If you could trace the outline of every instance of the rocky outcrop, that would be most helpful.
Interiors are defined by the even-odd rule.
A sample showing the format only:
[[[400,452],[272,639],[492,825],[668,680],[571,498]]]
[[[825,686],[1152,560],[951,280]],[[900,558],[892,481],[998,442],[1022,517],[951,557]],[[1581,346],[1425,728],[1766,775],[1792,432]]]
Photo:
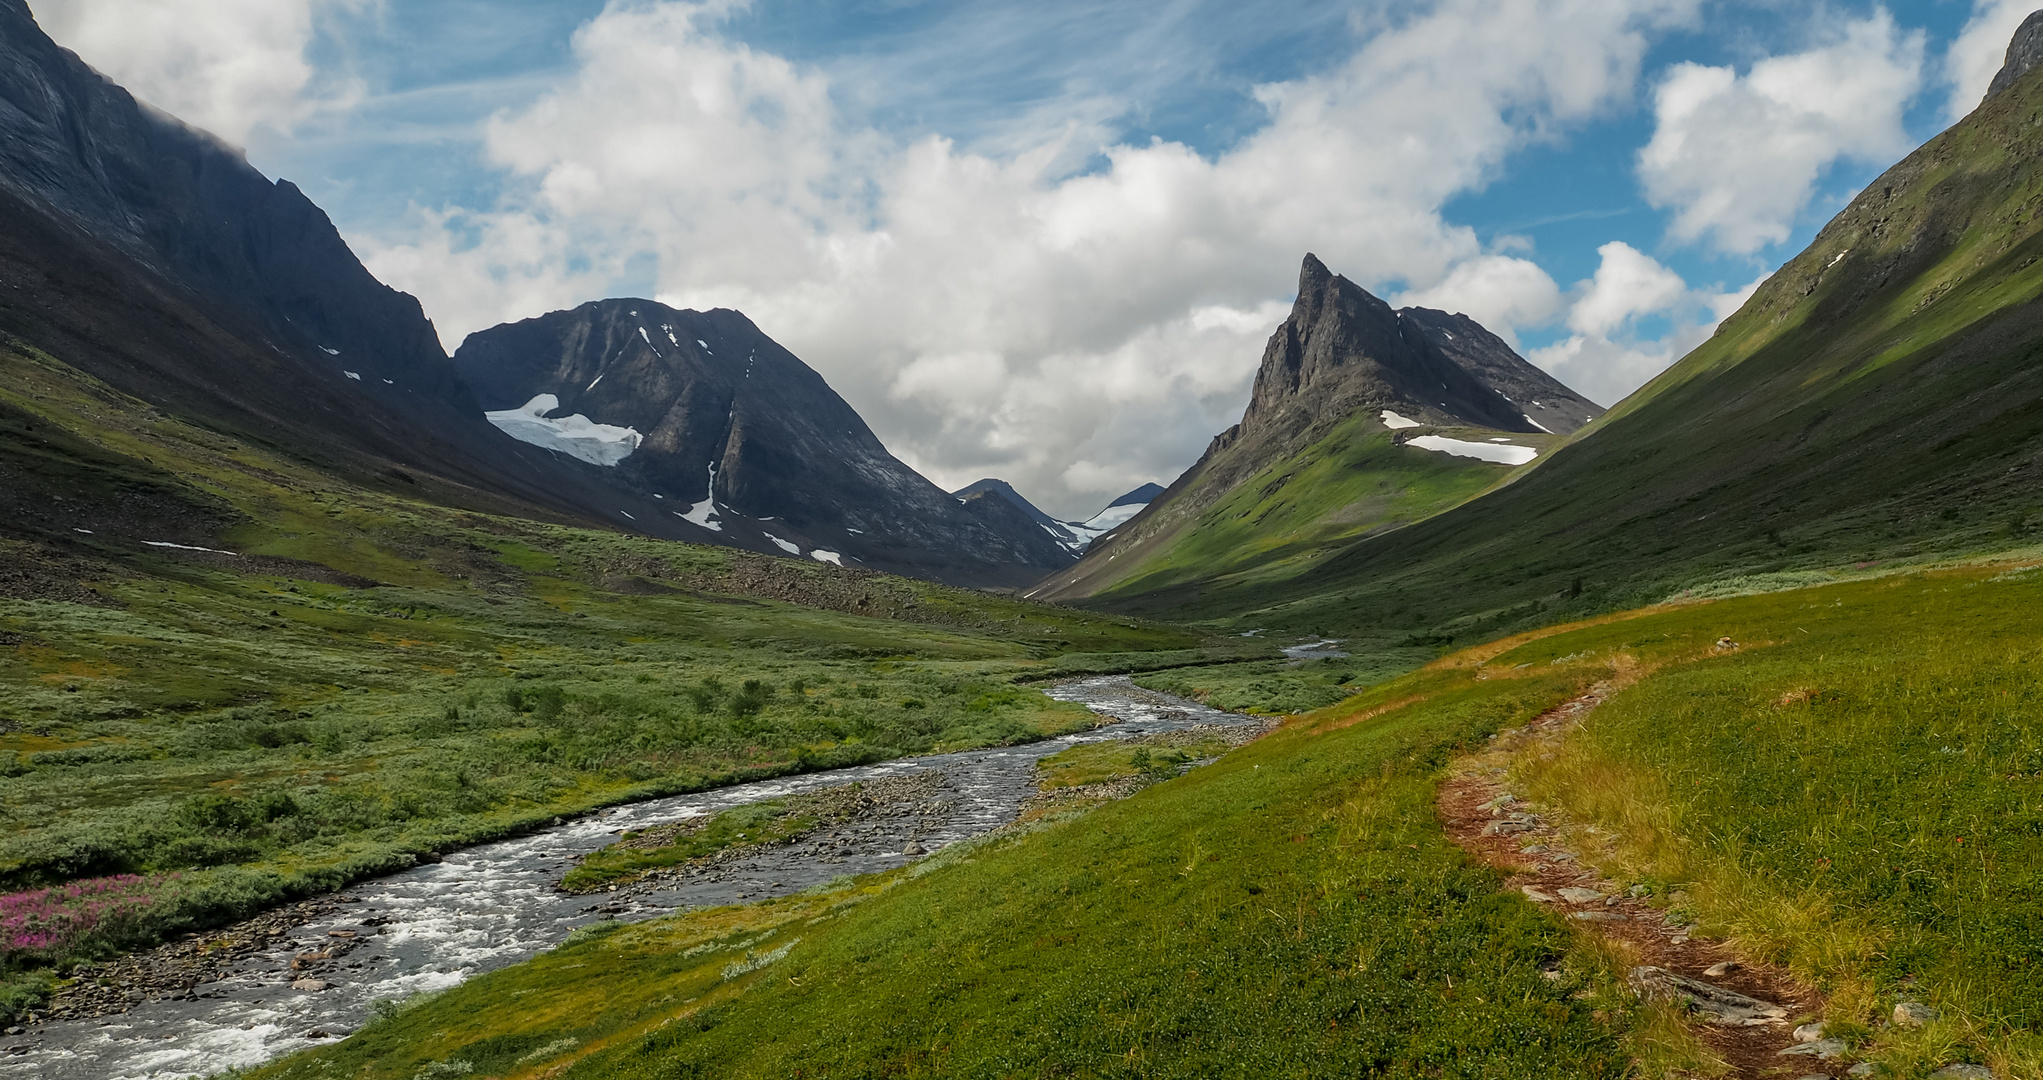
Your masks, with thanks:
[[[2043,9],[2029,15],[2019,27],[2011,39],[2002,68],[1997,72],[1988,89],[1986,98],[1992,98],[2011,86],[2043,60]]]

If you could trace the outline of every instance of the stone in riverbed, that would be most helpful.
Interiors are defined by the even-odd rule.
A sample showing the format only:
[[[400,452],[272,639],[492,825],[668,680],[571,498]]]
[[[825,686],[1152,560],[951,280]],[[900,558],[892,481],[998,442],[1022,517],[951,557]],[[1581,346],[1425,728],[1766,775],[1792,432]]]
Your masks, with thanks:
[[[328,989],[331,984],[323,980],[307,978],[297,980],[291,983],[291,989],[307,992],[319,992]]]

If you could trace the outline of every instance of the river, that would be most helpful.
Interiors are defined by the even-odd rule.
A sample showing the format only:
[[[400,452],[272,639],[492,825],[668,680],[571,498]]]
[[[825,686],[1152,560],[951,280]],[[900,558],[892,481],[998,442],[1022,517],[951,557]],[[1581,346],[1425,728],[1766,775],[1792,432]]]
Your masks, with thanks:
[[[616,807],[538,833],[450,853],[442,862],[359,883],[345,891],[331,914],[297,927],[269,951],[247,958],[228,976],[173,998],[146,1000],[115,1016],[40,1024],[5,1040],[11,1053],[0,1057],[0,1077],[32,1076],[45,1080],[178,1080],[256,1064],[337,1038],[365,1023],[375,1001],[443,990],[477,974],[521,961],[556,945],[577,927],[604,917],[638,921],[693,907],[730,904],[801,891],[841,876],[885,870],[1008,823],[1032,792],[1035,761],[1076,744],[1220,724],[1260,724],[1255,720],[1137,687],[1118,675],[1063,683],[1047,691],[1119,721],[1095,730],[1030,744],[920,757],[788,777]],[[569,895],[554,886],[575,860],[612,842],[618,832],[664,824],[770,798],[934,770],[936,797],[906,812],[875,817],[722,863],[715,872],[607,894]],[[292,957],[326,948],[341,939],[353,947],[318,977],[330,984],[321,991],[293,989]]]

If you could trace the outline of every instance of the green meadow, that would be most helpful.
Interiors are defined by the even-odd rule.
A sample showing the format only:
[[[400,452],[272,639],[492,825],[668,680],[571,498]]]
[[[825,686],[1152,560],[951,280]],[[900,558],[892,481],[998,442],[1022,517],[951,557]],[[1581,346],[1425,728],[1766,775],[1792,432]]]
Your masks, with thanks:
[[[1570,819],[1585,858],[1759,958],[1777,962],[1830,996],[1826,1018],[1862,1058],[1914,1077],[1949,1061],[1985,1061],[2016,1077],[2037,1071],[2043,815],[2043,734],[2032,720],[2043,680],[2043,571],[1989,565],[1656,607],[1498,642],[1384,681],[1194,770],[1092,811],[1048,818],[912,866],[768,904],[696,912],[584,936],[527,964],[476,979],[435,999],[397,1004],[351,1040],[259,1070],[257,1076],[411,1077],[435,1069],[504,1077],[849,1076],[1624,1076],[1681,1040],[1621,988],[1625,957],[1515,894],[1463,857],[1438,829],[1432,799],[1453,756],[1601,682],[1617,688],[1553,756],[1521,759],[1512,783]],[[1917,1031],[1883,1023],[1897,999],[1929,1002],[1941,1018]]]

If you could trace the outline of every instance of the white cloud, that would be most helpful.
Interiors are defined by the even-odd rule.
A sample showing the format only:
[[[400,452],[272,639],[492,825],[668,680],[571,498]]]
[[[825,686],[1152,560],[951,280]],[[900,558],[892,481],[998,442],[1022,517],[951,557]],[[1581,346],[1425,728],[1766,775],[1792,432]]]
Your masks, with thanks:
[[[1823,170],[1838,159],[1886,160],[1912,145],[1902,124],[1903,109],[1921,85],[1923,32],[1901,31],[1883,8],[1869,16],[1827,28],[1828,43],[1804,52],[1760,60],[1742,77],[1732,68],[1680,63],[1662,80],[1655,94],[1656,131],[1639,156],[1638,171],[1652,206],[1675,211],[1669,234],[1683,243],[1707,239],[1720,250],[1745,255],[1788,238],[1796,216],[1808,205]]]
[[[1492,254],[1478,256],[1455,265],[1442,280],[1428,288],[1403,292],[1390,301],[1397,307],[1418,306],[1463,313],[1515,346],[1518,329],[1546,325],[1564,307],[1561,289],[1543,269],[1527,259]]]
[[[286,133],[323,105],[309,94],[316,73],[304,54],[313,37],[317,5],[359,7],[362,0],[57,0],[31,0],[37,21],[52,38],[144,101],[241,146],[261,127]]]
[[[1948,50],[1944,64],[1944,78],[1952,87],[1946,110],[1947,119],[1954,122],[1969,113],[1980,104],[1993,78],[2002,66],[2013,35],[2028,15],[2037,10],[2036,0],[1975,0],[1971,16]]]
[[[1529,359],[1587,397],[1607,406],[1614,405],[1709,337],[1717,325],[1747,301],[1766,275],[1735,291],[1691,290],[1676,273],[1620,241],[1600,246],[1601,263],[1593,278],[1577,284],[1566,320],[1571,336],[1529,354]],[[1656,337],[1646,337],[1641,324],[1647,320],[1662,320],[1666,326]]]
[[[1000,151],[967,151],[938,134],[896,139],[845,120],[823,74],[719,36],[716,9],[684,3],[616,2],[576,34],[574,69],[532,107],[500,114],[488,124],[488,152],[510,175],[513,192],[498,205],[419,214],[410,232],[363,244],[378,276],[420,295],[452,345],[472,329],[588,300],[651,259],[660,299],[683,306],[736,306],[826,375],[903,458],[946,486],[1000,474],[1057,514],[1077,517],[1141,480],[1171,480],[1242,408],[1264,341],[1286,309],[1299,258],[1309,249],[1355,280],[1455,283],[1456,306],[1509,322],[1551,317],[1559,291],[1527,262],[1483,253],[1472,233],[1441,218],[1445,201],[1492,178],[1511,150],[1608,107],[1633,90],[1649,30],[1692,15],[1695,0],[1443,0],[1380,30],[1334,70],[1254,91],[1270,120],[1261,130],[1214,158],[1172,142],[1102,145],[1092,120],[1003,139]],[[1478,291],[1485,280],[1509,287],[1498,299]]]

